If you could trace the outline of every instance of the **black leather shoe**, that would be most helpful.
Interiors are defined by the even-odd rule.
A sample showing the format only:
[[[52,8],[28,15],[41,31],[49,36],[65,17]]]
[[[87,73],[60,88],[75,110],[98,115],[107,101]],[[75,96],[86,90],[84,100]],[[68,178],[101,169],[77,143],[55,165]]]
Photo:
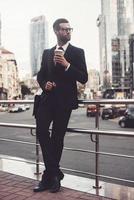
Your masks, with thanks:
[[[38,183],[40,184],[34,188],[33,191],[36,192],[41,192],[47,190],[49,190],[51,187],[51,183],[52,182],[48,181],[45,182],[42,181]]]
[[[51,187],[52,186],[51,177],[47,171],[44,171],[43,175],[42,176],[41,180],[38,185],[39,186],[37,186],[32,190],[35,192],[41,192],[47,190],[49,190]]]
[[[52,178],[52,183],[51,187],[49,191],[52,193],[55,193],[59,191],[61,186],[59,177],[56,176]]]

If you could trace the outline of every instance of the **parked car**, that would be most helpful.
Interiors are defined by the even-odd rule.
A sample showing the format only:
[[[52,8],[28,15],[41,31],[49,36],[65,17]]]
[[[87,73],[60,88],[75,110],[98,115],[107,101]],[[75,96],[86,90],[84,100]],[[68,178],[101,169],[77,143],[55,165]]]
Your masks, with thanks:
[[[0,112],[4,112],[8,110],[8,106],[6,105],[0,105]]]
[[[19,107],[20,111],[25,111],[26,109],[25,105],[21,104],[16,105]]]
[[[30,105],[26,104],[25,106],[26,110],[29,110],[30,109]]]
[[[23,110],[21,109],[16,105],[13,106],[9,107],[8,112],[13,113],[21,112]]]
[[[102,110],[102,112],[101,116],[103,120],[107,119],[111,119],[115,118],[119,116],[118,109],[116,107],[112,106],[108,107],[104,107]]]
[[[97,111],[96,105],[89,104],[87,107],[86,112],[87,117],[91,116],[89,117],[91,117],[96,115]],[[100,115],[100,110],[99,113]]]
[[[25,105],[21,104],[16,104],[11,106],[10,106],[8,110],[8,112],[12,113],[17,112],[21,112],[26,110],[26,109]]]
[[[128,127],[134,127],[134,107],[128,107],[124,115],[125,116],[123,116],[119,119],[118,124],[121,125],[119,126],[123,128]]]
[[[21,111],[25,111],[30,109],[30,106],[27,104],[18,104],[18,106]]]
[[[125,105],[118,108],[119,117],[120,116],[124,116],[124,115],[126,111],[126,106]]]

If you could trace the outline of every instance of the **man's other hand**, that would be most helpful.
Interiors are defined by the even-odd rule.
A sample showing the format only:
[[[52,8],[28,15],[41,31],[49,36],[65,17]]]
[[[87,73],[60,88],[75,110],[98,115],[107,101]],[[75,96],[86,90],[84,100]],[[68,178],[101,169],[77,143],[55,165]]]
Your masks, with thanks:
[[[48,81],[45,85],[45,90],[47,91],[51,91],[55,86],[56,88],[56,86],[55,82],[52,82]]]

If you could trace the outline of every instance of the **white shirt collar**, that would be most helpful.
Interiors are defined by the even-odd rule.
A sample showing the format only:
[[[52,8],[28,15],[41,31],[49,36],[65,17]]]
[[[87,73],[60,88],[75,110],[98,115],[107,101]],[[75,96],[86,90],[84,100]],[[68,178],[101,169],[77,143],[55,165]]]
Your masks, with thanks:
[[[64,48],[64,52],[65,52],[69,44],[69,42],[66,43],[66,44],[62,46],[63,50]],[[61,46],[59,46],[57,43],[56,49],[58,49],[60,47],[61,47]]]

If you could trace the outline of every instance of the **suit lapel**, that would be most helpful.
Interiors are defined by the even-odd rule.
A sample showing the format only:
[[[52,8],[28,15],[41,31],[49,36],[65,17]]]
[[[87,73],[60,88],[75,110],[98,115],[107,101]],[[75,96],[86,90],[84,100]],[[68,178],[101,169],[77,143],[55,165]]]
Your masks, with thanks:
[[[64,55],[67,60],[70,61],[72,53],[72,48],[73,48],[71,44],[69,44],[66,50]]]
[[[54,65],[53,59],[54,55],[54,51],[55,47],[54,47],[48,50],[48,52],[47,66],[48,72],[48,80],[53,80],[53,77]]]
[[[48,69],[51,70],[53,69],[54,65],[54,60],[53,62],[54,55],[54,51],[55,47],[53,47],[53,48],[49,50],[49,54],[48,65]]]

